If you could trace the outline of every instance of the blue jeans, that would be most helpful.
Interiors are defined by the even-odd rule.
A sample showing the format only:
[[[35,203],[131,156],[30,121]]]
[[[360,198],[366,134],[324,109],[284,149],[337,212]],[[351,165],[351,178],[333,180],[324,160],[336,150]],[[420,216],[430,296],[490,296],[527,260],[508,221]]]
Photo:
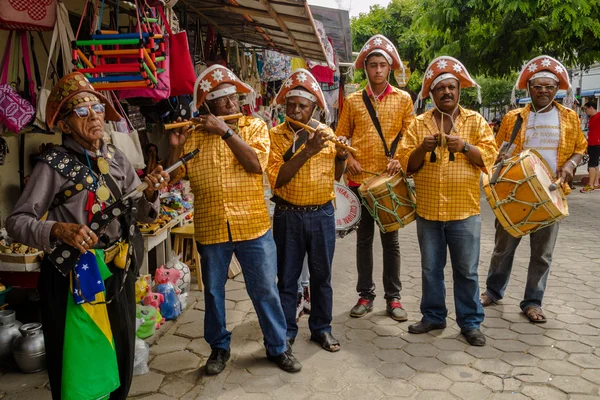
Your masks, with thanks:
[[[241,266],[247,291],[256,311],[264,337],[264,342],[268,355],[278,355],[286,351],[286,324],[277,289],[276,282],[277,267],[276,260],[276,249],[271,229],[264,235],[256,239],[237,242],[232,241],[209,245],[197,244],[201,258],[202,278],[204,284],[205,312],[204,327],[205,339],[213,349],[218,348],[229,349],[231,340],[231,332],[226,329],[225,286],[228,276],[228,270],[233,254],[235,254]]]
[[[427,220],[417,215],[417,232],[421,255],[423,285],[422,290],[421,311],[423,315],[423,321],[438,324],[444,323],[448,313],[445,301],[446,293],[444,274],[448,248],[450,253],[454,284],[454,294],[457,323],[462,332],[479,328],[484,318],[484,310],[479,300],[478,267],[480,247],[481,220],[479,214],[462,220],[444,222]]]
[[[524,297],[520,304],[522,310],[529,306],[541,306],[552,261],[552,256],[559,230],[559,222],[530,234],[530,244],[531,252]],[[500,223],[496,220],[495,224],[496,228],[495,245],[491,260],[486,283],[486,293],[494,302],[502,299],[509,281],[514,259],[515,252],[521,240],[512,236],[502,227]]]
[[[332,264],[336,240],[334,206],[330,203],[313,212],[285,211],[275,209],[273,221],[273,230],[277,248],[278,270],[278,289],[287,324],[287,337],[294,339],[298,331],[296,320],[296,306],[298,290],[298,280],[302,272],[304,256],[307,252],[310,277],[311,311],[309,319],[309,329],[313,335],[325,332],[331,332],[332,310],[332,301],[333,291],[331,285]]]

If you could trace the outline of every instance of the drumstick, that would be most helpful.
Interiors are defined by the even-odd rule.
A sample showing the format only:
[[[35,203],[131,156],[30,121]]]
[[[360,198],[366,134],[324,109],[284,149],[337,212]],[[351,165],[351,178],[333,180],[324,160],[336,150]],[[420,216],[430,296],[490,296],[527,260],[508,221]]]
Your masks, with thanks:
[[[316,129],[310,126],[300,122],[291,118],[286,115],[285,120],[312,133],[316,133]],[[355,155],[358,153],[358,150],[352,147],[339,142],[334,138],[336,137],[329,137],[326,139],[333,142],[337,145],[341,147]]]
[[[364,173],[370,174],[375,176],[379,176],[380,174],[381,173],[376,173],[362,169],[361,172]]]
[[[169,130],[176,129],[189,126],[192,125],[196,125],[197,123],[193,121],[184,121],[184,122],[165,124],[164,125],[164,130]],[[217,118],[225,121],[242,118],[243,114],[241,113],[236,113],[238,114],[234,114],[223,116],[217,116]]]
[[[550,184],[548,188],[550,192],[551,191],[554,191],[558,189],[560,182],[561,184],[562,178],[558,178],[554,183]]]

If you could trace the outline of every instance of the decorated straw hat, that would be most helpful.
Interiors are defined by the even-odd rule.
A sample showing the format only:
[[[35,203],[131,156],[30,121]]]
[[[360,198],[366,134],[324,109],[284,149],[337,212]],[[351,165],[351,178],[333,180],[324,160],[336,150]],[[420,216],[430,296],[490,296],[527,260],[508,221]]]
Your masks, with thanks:
[[[460,83],[460,87],[463,88],[476,87],[478,90],[478,98],[481,103],[481,96],[479,92],[480,87],[476,82],[469,74],[465,67],[461,62],[454,58],[449,56],[442,56],[433,60],[429,65],[425,72],[421,91],[419,95],[419,99],[424,99],[430,96],[431,91],[440,81],[450,78],[456,78]]]
[[[243,82],[229,69],[219,64],[215,64],[203,71],[198,77],[195,83],[194,94],[194,102],[196,109],[199,109],[203,102],[207,100],[211,100],[230,95],[234,93],[254,93],[253,89],[248,85]],[[227,88],[214,91],[217,86],[224,83],[228,83],[234,85],[234,87]]]
[[[355,69],[364,69],[365,62],[368,56],[372,54],[379,54],[385,57],[390,65],[392,70],[397,70],[401,69],[404,73],[404,64],[403,64],[396,48],[391,41],[382,35],[378,34],[370,38],[363,46],[355,62]]]
[[[307,69],[300,68],[293,71],[291,75],[284,81],[275,99],[275,104],[285,104],[285,99],[289,97],[296,96],[303,97],[316,103],[323,110],[327,110],[326,102],[322,91],[320,85],[314,77]],[[306,90],[298,90],[299,87]]]
[[[79,72],[72,72],[61,79],[54,87],[51,91],[46,104],[46,122],[50,130],[54,127],[58,115],[62,112],[71,110],[76,107],[78,103],[86,102],[96,100],[105,105],[105,121],[120,121],[121,117],[114,108],[105,96],[96,91],[84,75]],[[91,96],[81,98],[71,102],[69,100],[79,93],[87,93]]]
[[[534,79],[541,78],[548,78],[552,79],[558,83],[559,89],[563,90],[567,90],[567,94],[566,98],[567,102],[574,100],[572,88],[568,74],[568,71],[561,62],[547,55],[543,55],[534,58],[527,62],[520,73],[514,88],[512,98],[514,103],[516,102],[515,91],[519,89],[528,90],[528,82]]]

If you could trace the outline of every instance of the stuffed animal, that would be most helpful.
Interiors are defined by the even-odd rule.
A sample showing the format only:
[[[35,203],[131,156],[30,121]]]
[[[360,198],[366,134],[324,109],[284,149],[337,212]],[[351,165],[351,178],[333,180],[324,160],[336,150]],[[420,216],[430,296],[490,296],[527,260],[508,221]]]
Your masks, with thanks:
[[[144,298],[148,293],[150,291],[150,287],[145,278],[143,276],[139,278],[138,279],[135,284],[135,294],[137,302],[137,303],[141,304],[143,302]]]
[[[172,283],[173,285],[177,287],[177,283],[181,276],[182,272],[181,270],[170,268],[168,269],[163,266],[156,269],[154,280],[157,285],[168,283]]]
[[[155,290],[157,294],[163,295],[164,301],[160,306],[160,311],[163,317],[167,320],[172,320],[178,318],[181,313],[181,303],[177,294],[176,287],[170,282],[157,285],[153,290]]]
[[[161,304],[165,301],[163,294],[157,293],[152,292],[152,290],[149,290],[143,300],[143,305],[150,306],[155,307],[153,308],[160,309]]]
[[[153,335],[156,329],[158,329],[161,323],[162,318],[159,313],[157,309],[151,306],[143,306],[138,304],[136,307],[136,317],[140,318],[144,321],[138,329],[136,333],[136,336],[141,339],[147,338]]]

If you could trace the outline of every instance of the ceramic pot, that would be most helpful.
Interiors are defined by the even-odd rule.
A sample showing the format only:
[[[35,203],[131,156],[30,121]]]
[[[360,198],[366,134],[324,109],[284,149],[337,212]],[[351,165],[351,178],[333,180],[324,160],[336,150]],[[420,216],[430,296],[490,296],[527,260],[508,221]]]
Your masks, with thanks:
[[[46,366],[46,362],[44,340],[41,323],[30,323],[22,325],[19,329],[22,336],[17,338],[12,345],[12,350],[14,358],[19,368],[26,373],[32,373],[42,371]]]
[[[4,364],[12,361],[12,345],[15,339],[21,336],[19,328],[22,324],[16,320],[16,315],[14,310],[2,310],[0,313],[0,364]]]

